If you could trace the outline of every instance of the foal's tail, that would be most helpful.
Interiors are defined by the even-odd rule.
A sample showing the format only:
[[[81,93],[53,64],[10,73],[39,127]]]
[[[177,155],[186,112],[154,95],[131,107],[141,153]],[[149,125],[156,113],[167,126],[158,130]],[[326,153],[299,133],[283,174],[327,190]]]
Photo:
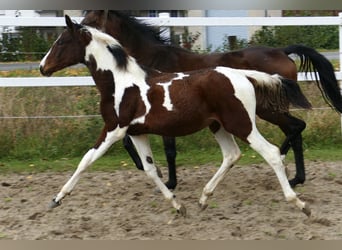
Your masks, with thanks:
[[[298,55],[300,59],[300,64],[299,71],[302,71],[306,73],[310,72],[314,73],[317,85],[321,91],[322,95],[330,106],[341,113],[342,113],[342,94],[335,76],[334,69],[331,63],[322,55],[312,48],[306,46],[300,45],[291,45],[282,49],[287,55],[293,53]]]
[[[280,79],[282,83],[282,88],[284,91],[286,95],[287,100],[293,105],[297,107],[299,107],[307,109],[311,109],[313,107],[312,106],[302,92],[297,82],[292,80],[280,77]]]
[[[245,75],[252,83],[254,87],[256,96],[257,106],[268,110],[272,110],[278,112],[288,112],[289,108],[289,103],[296,107],[307,109],[311,109],[312,107],[310,103],[304,95],[301,90],[297,82],[289,79],[284,78],[278,74],[270,75],[266,73],[252,70],[235,70]]]

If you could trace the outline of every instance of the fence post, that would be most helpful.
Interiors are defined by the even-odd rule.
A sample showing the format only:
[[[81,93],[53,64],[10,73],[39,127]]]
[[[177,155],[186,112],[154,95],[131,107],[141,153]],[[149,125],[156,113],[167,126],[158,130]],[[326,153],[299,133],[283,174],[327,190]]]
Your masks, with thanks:
[[[339,68],[340,74],[342,71],[342,12],[340,12],[339,15],[339,21],[340,19],[339,24]],[[340,89],[341,95],[342,93],[342,81],[339,81]],[[342,135],[342,113],[341,115],[341,137]]]

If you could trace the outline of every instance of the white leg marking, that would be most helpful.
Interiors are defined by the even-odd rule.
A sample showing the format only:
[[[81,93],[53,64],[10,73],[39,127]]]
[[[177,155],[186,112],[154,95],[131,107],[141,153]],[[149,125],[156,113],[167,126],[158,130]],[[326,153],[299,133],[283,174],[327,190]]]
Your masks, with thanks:
[[[204,209],[206,207],[206,203],[208,198],[212,194],[216,187],[236,161],[238,161],[241,155],[240,150],[233,137],[230,133],[226,132],[222,126],[220,130],[215,133],[215,138],[219,144],[223,155],[223,162],[218,170],[212,178],[206,185],[203,190],[201,197],[199,201],[200,206]]]
[[[284,154],[282,155],[281,156],[281,160],[284,162],[286,155]]]
[[[181,205],[175,200],[174,195],[165,185],[159,177],[157,173],[157,170],[154,164],[154,162],[150,145],[147,135],[142,135],[138,136],[131,136],[131,138],[133,142],[142,161],[144,169],[148,177],[152,179],[157,186],[159,190],[163,193],[164,197],[172,203],[173,207],[177,209],[178,211],[181,207]]]
[[[285,197],[287,201],[294,202],[302,211],[305,207],[305,203],[300,200],[289,184],[288,180],[286,176],[285,168],[282,162],[281,156],[278,148],[267,141],[258,131],[255,126],[251,133],[247,139],[250,143],[250,146],[262,156],[266,161],[273,169],[279,181]]]
[[[89,167],[92,163],[98,159],[109,149],[112,144],[119,140],[123,138],[127,130],[127,127],[123,128],[121,128],[117,127],[116,129],[112,131],[107,133],[107,135],[105,139],[102,143],[97,149],[93,148],[88,151],[83,157],[76,170],[72,176],[68,181],[62,188],[60,192],[58,194],[55,199],[55,202],[59,202],[61,200],[68,194],[72,191],[78,181],[80,177],[80,174],[85,171],[87,167]]]

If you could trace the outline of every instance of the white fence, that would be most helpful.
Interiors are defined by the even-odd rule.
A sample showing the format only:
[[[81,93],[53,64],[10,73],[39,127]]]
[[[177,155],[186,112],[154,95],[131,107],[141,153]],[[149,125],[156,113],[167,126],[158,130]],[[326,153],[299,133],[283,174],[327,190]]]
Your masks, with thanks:
[[[147,23],[158,26],[288,26],[319,25],[335,25],[339,26],[339,60],[340,64],[339,71],[335,72],[337,79],[342,80],[342,12],[339,16],[329,17],[183,17],[185,18],[177,17],[143,18],[138,18]],[[51,78],[38,77],[14,78],[0,78],[0,87],[32,87],[55,86],[92,86],[94,83],[91,77],[49,77]],[[65,26],[65,21],[64,17],[34,17],[30,18],[26,17],[0,17],[0,26],[42,27],[50,27]],[[307,76],[300,72],[298,72],[298,81],[308,80],[312,80],[310,73]],[[73,17],[73,19],[79,22],[82,20],[82,17]],[[342,132],[342,115],[341,117],[341,134]],[[341,93],[342,91],[342,82],[341,83]]]
[[[342,81],[342,12],[339,16],[329,17],[194,17],[142,18],[138,18],[145,22],[158,26],[283,26],[322,25],[335,25],[339,26],[339,56],[340,66],[339,71],[335,72],[337,79]],[[60,86],[88,86],[95,85],[91,77],[55,77],[45,78],[41,77],[21,78],[12,77],[10,78],[0,78],[0,87],[15,87]],[[42,27],[61,27],[65,26],[65,21],[64,17],[0,17],[0,26]],[[305,75],[299,71],[298,76],[298,81],[312,80],[311,75]],[[73,19],[79,22],[82,20],[82,17],[73,17]]]

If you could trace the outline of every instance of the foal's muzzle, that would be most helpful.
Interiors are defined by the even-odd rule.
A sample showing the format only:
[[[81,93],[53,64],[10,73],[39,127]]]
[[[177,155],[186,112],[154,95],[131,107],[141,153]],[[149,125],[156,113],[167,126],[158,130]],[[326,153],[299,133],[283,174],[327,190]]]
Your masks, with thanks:
[[[44,70],[44,68],[41,64],[40,67],[41,68],[39,68],[42,75],[47,76],[51,76],[52,74]]]

